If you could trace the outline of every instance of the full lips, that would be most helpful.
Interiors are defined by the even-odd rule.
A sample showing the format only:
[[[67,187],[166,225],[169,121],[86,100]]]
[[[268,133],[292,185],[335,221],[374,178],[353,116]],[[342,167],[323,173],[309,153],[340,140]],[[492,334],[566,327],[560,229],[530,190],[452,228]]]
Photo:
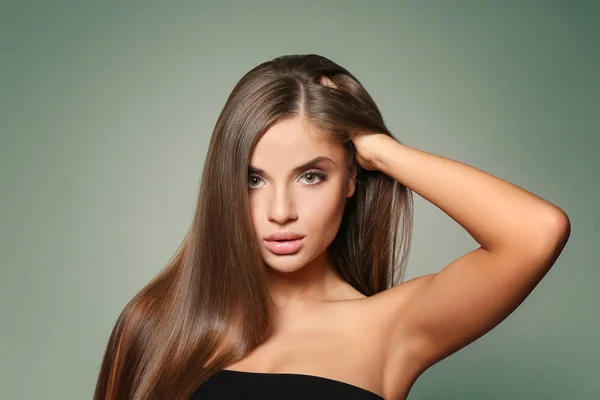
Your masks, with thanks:
[[[304,238],[299,239],[282,241],[269,241],[265,240],[266,247],[273,253],[279,255],[283,255],[292,254],[298,251],[302,246],[304,242]]]

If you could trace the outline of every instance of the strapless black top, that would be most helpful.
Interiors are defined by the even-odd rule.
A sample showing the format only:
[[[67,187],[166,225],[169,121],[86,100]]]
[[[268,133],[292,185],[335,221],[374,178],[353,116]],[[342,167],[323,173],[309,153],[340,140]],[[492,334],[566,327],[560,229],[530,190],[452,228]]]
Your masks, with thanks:
[[[228,370],[221,370],[214,374],[193,393],[189,400],[227,400],[231,399],[242,400],[269,399],[304,400],[308,399],[315,400],[333,400],[337,399],[354,400],[384,400],[382,397],[370,391],[351,384],[327,378],[305,374],[287,373],[263,373]]]

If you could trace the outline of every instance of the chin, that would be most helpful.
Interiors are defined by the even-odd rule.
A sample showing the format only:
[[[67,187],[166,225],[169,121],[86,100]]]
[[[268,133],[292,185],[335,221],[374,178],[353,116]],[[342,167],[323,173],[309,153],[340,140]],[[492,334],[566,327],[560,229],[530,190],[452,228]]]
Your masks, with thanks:
[[[299,253],[297,253],[290,255],[286,255],[282,256],[269,253],[266,257],[263,258],[264,263],[271,269],[277,271],[285,273],[289,272],[293,272],[300,269],[307,264],[305,257],[301,257]]]

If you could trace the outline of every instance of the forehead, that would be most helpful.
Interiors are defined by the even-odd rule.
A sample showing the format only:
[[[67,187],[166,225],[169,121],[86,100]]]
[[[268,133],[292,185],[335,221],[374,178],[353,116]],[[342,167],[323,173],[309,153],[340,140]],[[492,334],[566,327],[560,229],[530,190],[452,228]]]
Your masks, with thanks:
[[[336,163],[345,156],[344,146],[331,140],[326,133],[320,130],[314,125],[298,117],[291,117],[279,121],[270,127],[259,140],[252,154],[251,161],[252,165],[259,168],[281,168],[294,167],[318,156],[326,156],[332,158]]]

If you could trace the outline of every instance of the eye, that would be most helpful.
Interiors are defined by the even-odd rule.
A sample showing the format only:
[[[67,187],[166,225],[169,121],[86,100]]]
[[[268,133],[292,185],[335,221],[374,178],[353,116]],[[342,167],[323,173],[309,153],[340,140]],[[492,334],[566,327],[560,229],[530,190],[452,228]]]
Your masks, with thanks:
[[[307,184],[312,185],[314,185],[323,181],[327,178],[327,174],[317,170],[312,170],[314,171],[309,171],[305,172],[302,176]]]
[[[311,170],[313,171],[308,171],[301,175],[301,179],[304,179],[304,183],[311,186],[319,183],[327,179],[327,174],[321,171],[317,170]],[[256,189],[260,187],[260,183],[264,180],[256,175],[248,175],[248,189]]]
[[[249,175],[248,180],[248,187],[252,189],[258,187],[258,182],[259,184],[262,180],[261,178],[255,175]]]

